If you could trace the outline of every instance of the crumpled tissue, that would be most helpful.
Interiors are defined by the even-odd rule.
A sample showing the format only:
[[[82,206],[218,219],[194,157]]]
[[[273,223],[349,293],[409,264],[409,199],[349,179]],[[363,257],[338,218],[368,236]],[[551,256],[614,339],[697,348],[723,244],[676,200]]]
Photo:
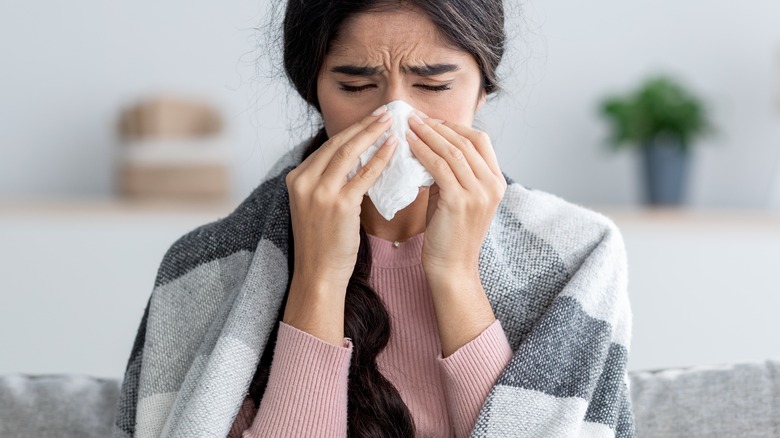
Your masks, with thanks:
[[[435,182],[432,176],[412,153],[405,136],[409,130],[408,118],[415,109],[402,100],[395,100],[386,105],[393,118],[393,123],[391,128],[380,136],[378,140],[361,155],[347,176],[350,181],[357,173],[375,154],[388,137],[394,132],[398,141],[396,148],[388,164],[375,182],[368,190],[369,197],[380,214],[388,221],[392,219],[397,212],[412,203],[418,196],[420,187],[429,187]]]

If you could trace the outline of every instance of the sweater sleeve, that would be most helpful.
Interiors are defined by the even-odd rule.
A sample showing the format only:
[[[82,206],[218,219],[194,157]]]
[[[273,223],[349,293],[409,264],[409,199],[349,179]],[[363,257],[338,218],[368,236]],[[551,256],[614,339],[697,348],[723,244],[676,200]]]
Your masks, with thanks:
[[[497,319],[479,335],[444,359],[440,352],[437,359],[444,387],[444,391],[451,420],[456,437],[466,437],[472,429],[478,417],[480,409],[501,373],[510,361],[512,356],[511,347],[498,319]]]
[[[347,388],[349,368],[353,349],[351,339],[345,338],[344,347],[336,346],[281,321],[267,386],[253,423],[249,429],[243,432],[243,438],[316,436],[321,437],[347,437]]]

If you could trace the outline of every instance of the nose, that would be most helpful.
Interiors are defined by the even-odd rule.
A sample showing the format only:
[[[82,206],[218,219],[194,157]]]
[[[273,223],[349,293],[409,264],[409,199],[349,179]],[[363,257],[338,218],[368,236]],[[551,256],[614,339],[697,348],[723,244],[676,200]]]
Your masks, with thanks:
[[[389,83],[384,94],[384,103],[388,103],[397,100],[402,100],[410,105],[414,106],[414,102],[411,101],[411,97],[408,92],[404,87],[401,81],[392,81],[392,83]]]

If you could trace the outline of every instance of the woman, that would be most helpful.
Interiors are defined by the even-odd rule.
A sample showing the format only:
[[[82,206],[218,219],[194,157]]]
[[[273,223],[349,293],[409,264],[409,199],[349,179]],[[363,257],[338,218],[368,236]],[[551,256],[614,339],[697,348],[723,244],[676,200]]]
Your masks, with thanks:
[[[527,189],[501,173],[488,135],[471,127],[476,112],[498,87],[495,72],[504,50],[503,7],[501,0],[424,1],[289,1],[284,22],[285,70],[300,95],[322,115],[323,130],[279,161],[261,185],[230,216],[195,229],[174,243],[164,257],[127,368],[113,436],[468,436],[635,436],[625,377],[631,318],[626,289],[626,260],[620,232],[607,218],[541,191]],[[400,99],[420,110],[410,118],[409,147],[436,182],[387,222],[365,194],[384,169],[399,140],[392,135],[353,179],[346,176],[360,155],[391,126],[385,103]]]

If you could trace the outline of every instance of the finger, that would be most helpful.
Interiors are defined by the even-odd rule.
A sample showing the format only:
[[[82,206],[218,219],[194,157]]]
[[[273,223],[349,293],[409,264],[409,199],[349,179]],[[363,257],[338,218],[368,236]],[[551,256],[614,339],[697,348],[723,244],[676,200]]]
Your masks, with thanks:
[[[389,138],[380,147],[376,153],[357,173],[343,188],[343,193],[348,196],[364,196],[382,173],[388,164],[396,147],[398,140],[395,134],[391,134]]]
[[[358,161],[360,155],[367,150],[370,146],[374,145],[384,132],[387,131],[392,124],[392,119],[389,113],[385,113],[381,118],[353,136],[343,144],[333,153],[330,161],[322,174],[323,183],[337,185],[338,190],[342,188],[347,181],[347,176],[349,172],[355,165]]]
[[[415,139],[412,135],[410,142],[415,141],[422,141],[440,157],[445,160],[450,170],[455,176],[462,187],[467,188],[475,188],[480,184],[473,171],[464,151],[454,145],[421,119],[419,115],[413,113],[409,120],[410,129],[414,132],[419,139]],[[429,123],[435,123],[429,119]]]
[[[438,154],[422,140],[410,129],[406,136],[411,150],[414,155],[431,174],[440,187],[450,187],[456,185],[460,187],[461,184],[453,172],[447,160]]]
[[[338,133],[329,139],[309,156],[308,165],[317,176],[322,175],[334,156],[341,146],[361,132],[378,123],[388,125],[384,128],[391,126],[387,122],[392,120],[387,111],[387,106],[383,105],[369,115]]]
[[[503,176],[491,141],[487,133],[470,127],[447,121],[444,121],[442,124],[460,135],[469,139],[474,147],[482,157],[495,176]]]
[[[471,140],[456,132],[442,121],[428,118],[424,118],[423,121],[453,145],[459,148],[464,154],[473,172],[478,179],[484,180],[495,176],[484,158],[479,152]]]

